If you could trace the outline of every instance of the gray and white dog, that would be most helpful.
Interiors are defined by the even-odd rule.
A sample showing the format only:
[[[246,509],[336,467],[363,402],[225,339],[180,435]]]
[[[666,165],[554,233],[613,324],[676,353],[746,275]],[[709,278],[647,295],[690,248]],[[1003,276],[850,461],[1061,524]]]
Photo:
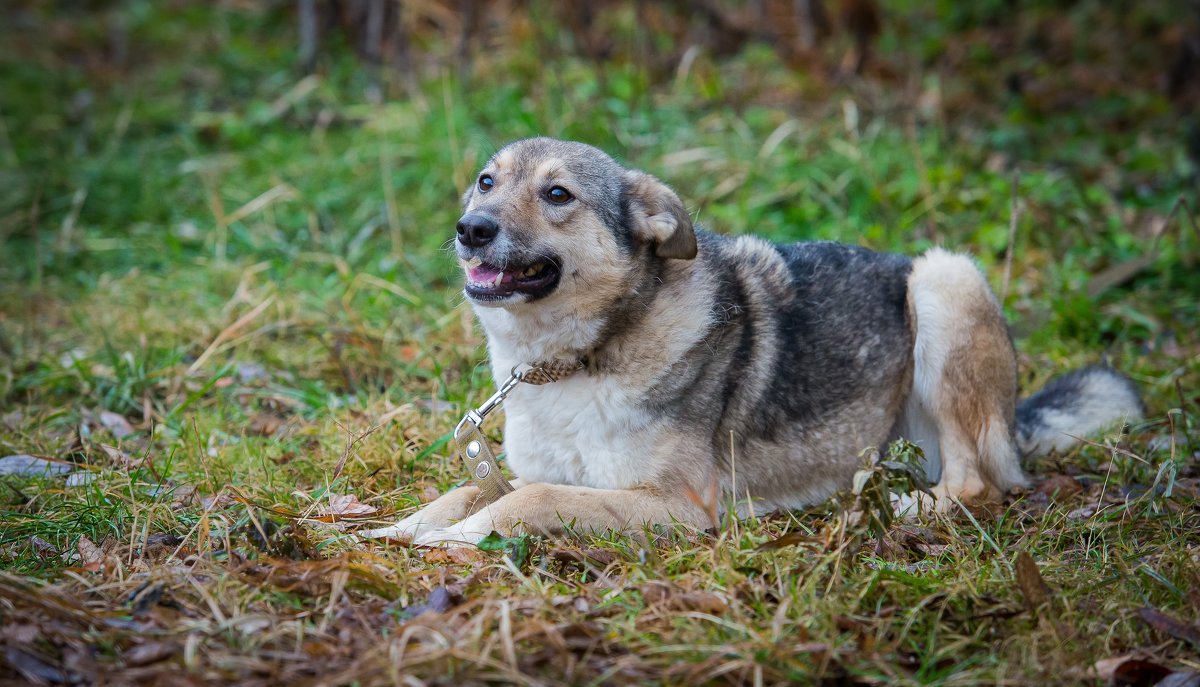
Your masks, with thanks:
[[[720,503],[751,504],[757,513],[812,504],[849,485],[866,449],[903,437],[923,448],[935,496],[930,507],[995,498],[1026,482],[1020,457],[1070,446],[1077,437],[1143,413],[1133,383],[1105,366],[1089,368],[1061,377],[1018,405],[1016,358],[997,299],[972,259],[936,248],[915,259],[829,242],[777,245],[752,236],[727,237],[696,230],[678,195],[655,177],[622,167],[600,150],[581,143],[535,138],[507,145],[489,161],[463,196],[464,213],[457,225],[456,249],[466,275],[465,293],[486,333],[493,374],[501,382],[516,365],[550,361],[581,362],[585,369],[555,384],[516,387],[506,402],[505,449],[518,489],[488,505],[473,486],[457,488],[393,526],[369,533],[425,544],[474,543],[492,531],[629,530],[674,521],[710,527],[712,517],[697,494],[721,493]]]

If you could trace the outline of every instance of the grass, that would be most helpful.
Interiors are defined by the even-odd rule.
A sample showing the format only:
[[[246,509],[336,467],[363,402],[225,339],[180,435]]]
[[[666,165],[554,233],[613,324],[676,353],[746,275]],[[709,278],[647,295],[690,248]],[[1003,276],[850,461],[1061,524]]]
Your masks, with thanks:
[[[1174,669],[1200,669],[1186,632],[1143,619],[1149,608],[1194,626],[1200,613],[1200,526],[1196,379],[1200,371],[1195,168],[1181,146],[1189,119],[1152,88],[1156,32],[1171,21],[1168,3],[1144,3],[1122,18],[1099,2],[1066,11],[1033,2],[1018,29],[956,8],[897,8],[878,46],[887,71],[843,82],[788,68],[763,45],[662,75],[621,53],[601,67],[572,56],[569,37],[536,11],[462,75],[444,66],[436,40],[411,89],[384,81],[382,103],[368,70],[335,44],[315,78],[298,76],[288,18],[270,6],[137,3],[52,13],[24,5],[0,35],[0,277],[0,455],[30,453],[79,463],[71,478],[4,477],[0,490],[1,677],[111,674],[129,682],[170,675],[194,682],[466,683],[1096,683],[1095,661],[1133,653]],[[331,497],[351,495],[371,509],[351,522],[388,522],[463,479],[445,439],[465,407],[491,392],[482,339],[459,295],[456,268],[444,249],[466,179],[500,143],[535,133],[587,140],[669,181],[708,228],[786,240],[833,239],[910,253],[939,243],[974,253],[1000,292],[1009,248],[1013,259],[1005,297],[1027,391],[1065,370],[1106,357],[1140,383],[1150,409],[1146,423],[1028,467],[1046,489],[1013,495],[994,510],[886,524],[850,516],[871,502],[846,493],[809,510],[723,524],[709,533],[669,527],[640,537],[600,536],[498,543],[499,550],[446,553],[348,542]],[[1034,34],[1070,24],[1105,27],[1037,49],[1000,50],[1006,30]],[[126,31],[135,60],[115,65],[106,42],[114,24]],[[1018,573],[1018,553],[1030,555],[1050,592],[1040,597]],[[1033,84],[1016,96],[996,74],[1021,73]],[[605,20],[632,31],[627,7]]]

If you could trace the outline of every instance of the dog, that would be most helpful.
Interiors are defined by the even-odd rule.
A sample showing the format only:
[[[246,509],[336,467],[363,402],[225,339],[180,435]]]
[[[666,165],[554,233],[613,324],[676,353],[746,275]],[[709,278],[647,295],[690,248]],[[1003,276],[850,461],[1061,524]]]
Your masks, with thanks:
[[[865,451],[904,437],[922,449],[934,499],[925,509],[998,499],[1013,487],[1028,485],[1021,459],[1071,446],[1078,437],[1142,415],[1143,405],[1133,382],[1106,366],[1089,367],[1055,379],[1037,394],[1018,404],[1015,352],[997,299],[971,258],[936,248],[913,258],[828,241],[777,245],[753,236],[728,237],[696,229],[677,193],[650,174],[625,168],[594,146],[534,137],[509,144],[493,156],[462,196],[464,212],[456,226],[455,249],[466,275],[464,292],[485,332],[492,370],[499,384],[515,366],[551,361],[582,365],[582,371],[545,386],[517,385],[505,402],[504,446],[517,489],[488,504],[474,485],[456,488],[395,525],[366,534],[426,545],[474,544],[494,530],[556,534],[571,530],[636,530],[646,525],[679,522],[703,528],[715,525],[701,495],[715,486],[739,515],[812,505],[849,486]]]

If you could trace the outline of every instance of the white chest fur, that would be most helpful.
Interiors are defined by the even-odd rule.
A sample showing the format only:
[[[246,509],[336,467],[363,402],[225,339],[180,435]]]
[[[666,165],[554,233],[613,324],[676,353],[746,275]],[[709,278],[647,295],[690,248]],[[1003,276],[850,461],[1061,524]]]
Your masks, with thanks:
[[[509,465],[516,475],[531,482],[546,482],[615,489],[629,488],[654,478],[651,454],[655,432],[627,386],[611,378],[589,376],[582,372],[564,380],[543,386],[519,386],[506,401],[505,448]]]

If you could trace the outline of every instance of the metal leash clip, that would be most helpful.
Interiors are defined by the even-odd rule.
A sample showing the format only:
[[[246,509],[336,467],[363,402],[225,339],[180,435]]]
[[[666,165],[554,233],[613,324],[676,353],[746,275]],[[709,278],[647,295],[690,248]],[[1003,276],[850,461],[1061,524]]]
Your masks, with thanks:
[[[455,428],[454,437],[459,455],[467,465],[472,479],[481,492],[482,496],[487,503],[493,502],[516,489],[503,477],[481,428],[484,418],[498,407],[512,390],[522,382],[534,385],[540,385],[560,380],[582,368],[582,362],[571,363],[556,361],[532,365],[523,370],[517,366],[513,368],[509,377],[492,396],[476,409],[468,411]]]

